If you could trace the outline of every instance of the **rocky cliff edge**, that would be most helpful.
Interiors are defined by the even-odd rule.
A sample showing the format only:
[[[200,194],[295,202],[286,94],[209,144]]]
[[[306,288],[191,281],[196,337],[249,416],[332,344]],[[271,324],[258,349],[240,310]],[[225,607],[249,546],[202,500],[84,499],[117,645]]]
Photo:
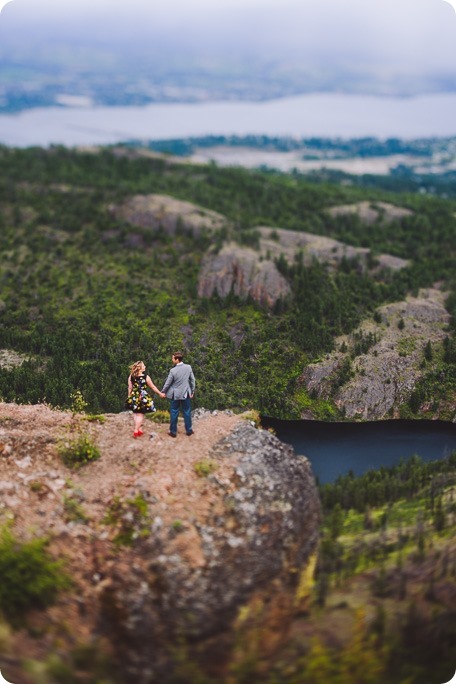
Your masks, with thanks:
[[[6,621],[0,621],[3,637],[0,652],[0,668],[7,680],[19,684],[34,682],[23,665],[25,659],[37,666],[57,652],[61,661],[68,661],[76,648],[91,647],[114,663],[121,682],[167,682],[193,663],[212,676],[223,678],[233,647],[248,627],[261,630],[263,647],[269,652],[279,644],[293,615],[306,605],[319,535],[320,506],[309,462],[267,431],[257,429],[247,416],[199,410],[195,413],[195,434],[189,438],[181,429],[176,440],[168,438],[166,425],[146,421],[148,431],[141,439],[132,439],[132,417],[127,413],[105,415],[102,423],[43,406],[0,405],[0,524],[9,524],[18,542],[48,536],[50,556],[61,559],[72,580],[71,588],[59,594],[55,604],[45,610],[30,610],[24,627],[13,631]],[[101,458],[75,470],[64,465],[58,450],[69,446],[83,433],[99,447]]]

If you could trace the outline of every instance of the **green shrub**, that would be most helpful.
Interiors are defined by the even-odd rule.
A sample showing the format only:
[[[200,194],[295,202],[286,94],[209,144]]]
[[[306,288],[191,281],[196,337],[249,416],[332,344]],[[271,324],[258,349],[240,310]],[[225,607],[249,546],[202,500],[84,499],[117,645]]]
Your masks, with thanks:
[[[76,439],[69,443],[64,444],[60,447],[59,452],[64,464],[70,467],[80,467],[99,458],[100,458],[100,452],[88,434],[80,434]]]
[[[216,470],[218,466],[216,462],[210,459],[203,459],[195,463],[193,467],[196,474],[200,477],[206,477]]]
[[[62,563],[53,561],[46,552],[47,539],[35,539],[28,542],[20,543],[14,537],[10,529],[7,527],[0,530],[0,609],[11,623],[19,623],[28,610],[34,608],[44,608],[53,602],[59,590],[66,588],[70,585],[69,579],[62,569]]]

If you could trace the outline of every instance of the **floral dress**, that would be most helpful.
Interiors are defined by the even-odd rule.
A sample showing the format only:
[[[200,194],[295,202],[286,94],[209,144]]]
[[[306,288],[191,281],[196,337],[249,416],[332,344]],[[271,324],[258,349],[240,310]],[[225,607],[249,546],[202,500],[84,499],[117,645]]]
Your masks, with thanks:
[[[125,403],[125,408],[132,411],[135,413],[151,413],[156,411],[152,397],[147,392],[146,373],[142,373],[141,375],[135,376],[131,376],[132,390]]]

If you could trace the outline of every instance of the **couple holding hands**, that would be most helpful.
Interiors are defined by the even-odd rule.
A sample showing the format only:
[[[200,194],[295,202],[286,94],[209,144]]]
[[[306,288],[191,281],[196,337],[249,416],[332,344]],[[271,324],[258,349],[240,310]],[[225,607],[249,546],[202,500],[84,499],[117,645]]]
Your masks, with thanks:
[[[134,425],[133,437],[137,438],[143,435],[142,427],[145,414],[156,411],[152,397],[147,393],[147,386],[162,398],[170,398],[170,419],[169,436],[175,438],[177,434],[177,425],[179,413],[182,410],[187,437],[193,435],[190,401],[193,397],[195,389],[195,379],[191,365],[183,363],[183,354],[175,351],[172,355],[173,366],[170,371],[161,391],[155,385],[146,373],[146,365],[141,361],[135,362],[130,368],[130,374],[128,378],[128,397],[125,403],[125,409],[133,411]]]

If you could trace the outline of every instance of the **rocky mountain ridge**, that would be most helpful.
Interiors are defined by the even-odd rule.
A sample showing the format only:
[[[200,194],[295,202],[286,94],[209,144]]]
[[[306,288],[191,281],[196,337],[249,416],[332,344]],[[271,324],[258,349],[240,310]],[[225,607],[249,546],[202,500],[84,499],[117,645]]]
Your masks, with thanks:
[[[437,288],[421,289],[417,297],[409,296],[403,301],[381,306],[377,309],[375,319],[366,320],[351,334],[337,338],[335,351],[318,363],[310,364],[301,376],[301,382],[309,393],[325,399],[332,398],[337,406],[348,419],[378,420],[390,417],[400,418],[400,407],[408,401],[418,381],[426,373],[425,349],[427,345],[437,353],[447,335],[446,330],[450,317],[445,307],[446,294]],[[441,406],[441,411],[450,410],[452,420],[456,419],[454,408]],[[430,410],[430,406],[422,405],[418,408],[423,414]],[[354,352],[358,344],[361,353]]]
[[[144,232],[163,233],[171,238],[186,232],[191,238],[209,238],[211,244],[198,259],[197,295],[200,300],[217,296],[224,300],[232,293],[241,300],[254,301],[267,311],[272,311],[280,303],[290,301],[292,291],[290,283],[278,267],[279,262],[292,267],[298,257],[307,266],[315,260],[324,264],[333,273],[344,260],[352,261],[360,275],[367,274],[380,281],[388,278],[388,272],[400,271],[411,264],[408,260],[386,254],[372,256],[370,249],[350,245],[326,236],[262,225],[239,232],[249,236],[248,246],[237,238],[235,228],[226,217],[202,206],[163,194],[129,196],[123,203],[107,207],[113,216],[127,224],[126,245],[135,249],[146,246]],[[378,320],[366,320],[351,335],[335,340],[335,351],[319,362],[302,369],[301,385],[312,398],[328,400],[339,409],[341,418],[371,420],[400,416],[402,407],[409,402],[417,384],[433,366],[431,362],[423,366],[423,348],[429,342],[441,351],[449,319],[443,296],[437,287],[421,292],[419,296],[379,308],[375,315]],[[365,202],[330,207],[327,212],[333,215],[356,214],[369,231],[378,220],[384,225],[410,215],[410,210],[383,202]],[[0,368],[11,369],[33,357],[12,349],[0,349]],[[432,408],[430,417],[450,417],[448,405]],[[243,327],[234,325],[228,334],[237,346]],[[301,413],[303,418],[319,417],[306,403]],[[418,414],[429,414],[430,403],[424,400],[418,407]],[[122,228],[111,228],[102,233],[101,240],[109,240],[111,233]],[[185,342],[187,334],[191,336],[192,328],[189,324],[181,328]],[[405,329],[398,330],[402,310]],[[59,192],[68,192],[68,187],[58,186]],[[354,353],[356,347],[363,347],[362,353]]]
[[[189,202],[185,202],[166,195],[151,194],[135,196],[126,200],[122,205],[109,207],[112,214],[132,225],[153,231],[163,230],[167,234],[173,236],[180,229],[197,238],[204,232],[214,236],[224,228],[226,235],[220,247],[208,249],[203,260],[198,283],[198,297],[209,298],[216,294],[224,300],[231,292],[242,299],[250,298],[266,308],[273,308],[277,302],[290,294],[290,286],[278,270],[275,261],[282,256],[291,265],[301,253],[305,264],[309,264],[314,259],[326,264],[331,269],[336,268],[343,259],[358,260],[360,269],[375,273],[387,269],[395,271],[406,267],[409,262],[404,259],[386,254],[375,255],[374,264],[370,264],[371,250],[367,248],[355,247],[331,238],[306,232],[294,231],[271,226],[253,226],[249,232],[258,241],[254,248],[243,246],[233,240],[234,235],[230,221],[222,215]],[[357,213],[368,226],[381,213],[386,221],[393,221],[411,214],[409,210],[383,203],[375,209],[367,202],[331,208],[330,214]]]

